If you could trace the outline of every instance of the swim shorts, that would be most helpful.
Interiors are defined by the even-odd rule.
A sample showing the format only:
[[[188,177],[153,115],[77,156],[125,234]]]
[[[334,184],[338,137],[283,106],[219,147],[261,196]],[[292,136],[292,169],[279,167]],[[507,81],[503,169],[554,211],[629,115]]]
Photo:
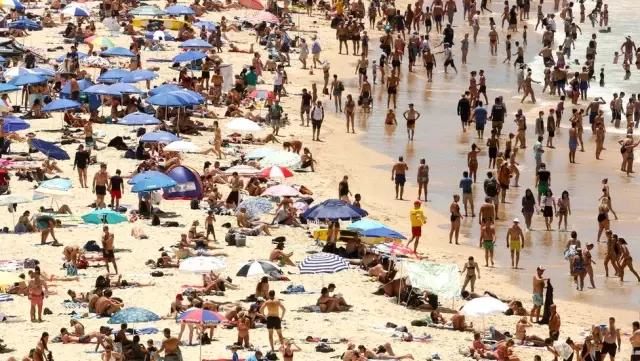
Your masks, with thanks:
[[[632,352],[631,355],[631,361],[640,361],[640,347],[634,347]]]
[[[615,357],[617,350],[617,345],[614,343],[603,342],[601,352],[602,356],[603,355],[609,354],[611,357]]]
[[[267,316],[267,321],[266,326],[267,324],[267,329],[274,329],[278,330],[281,329],[281,319],[278,317],[273,316],[269,316],[268,318]]]
[[[37,306],[42,307],[44,298],[43,294],[35,295],[37,294],[30,294],[29,297],[30,303],[31,301],[31,306]]]
[[[102,254],[103,252],[103,257],[108,261],[114,261],[115,259],[114,250],[104,250],[103,248]]]
[[[122,195],[120,190],[111,190],[110,193],[111,197],[115,199],[121,199]]]
[[[488,249],[490,249],[489,250],[494,248],[494,242],[491,240],[484,240],[483,243],[483,248]]]
[[[544,302],[543,295],[540,293],[533,293],[532,297],[532,301],[535,307],[536,306],[542,306]]]
[[[104,185],[96,185],[95,187],[95,191],[97,195],[106,195],[106,186]]]
[[[406,182],[406,176],[403,174],[396,174],[395,177],[395,184],[403,187]]]
[[[538,186],[538,194],[541,195],[546,195],[548,188],[549,190],[549,185],[546,183],[540,183]]]
[[[521,244],[520,240],[511,240],[510,243],[510,249],[512,250],[519,251],[517,252],[521,251]]]
[[[418,226],[414,226],[413,228],[412,226],[412,236],[415,237],[421,237],[421,233],[422,227]]]

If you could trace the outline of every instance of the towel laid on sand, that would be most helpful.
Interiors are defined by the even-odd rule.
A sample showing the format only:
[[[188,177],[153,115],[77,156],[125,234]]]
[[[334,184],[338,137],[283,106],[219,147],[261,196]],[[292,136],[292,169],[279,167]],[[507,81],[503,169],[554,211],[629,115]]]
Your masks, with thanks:
[[[66,308],[67,309],[73,309],[73,310],[77,309],[81,309],[88,308],[88,303],[83,303],[66,301],[61,303],[62,307]]]
[[[297,312],[312,313],[321,313],[321,310],[319,306],[315,305],[310,305],[312,306],[306,306],[300,307],[296,310]]]

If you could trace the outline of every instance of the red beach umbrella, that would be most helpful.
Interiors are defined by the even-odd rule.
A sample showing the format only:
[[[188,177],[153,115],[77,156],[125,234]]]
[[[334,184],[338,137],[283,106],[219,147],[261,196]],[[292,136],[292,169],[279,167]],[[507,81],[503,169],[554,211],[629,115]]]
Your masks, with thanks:
[[[252,92],[248,94],[248,98],[255,99],[268,99],[275,100],[276,98],[275,94],[271,91],[265,90],[257,90],[257,89],[252,91]]]
[[[293,173],[287,168],[276,166],[272,166],[274,167],[269,167],[262,170],[259,175],[260,177],[265,178],[274,179],[274,178],[278,179],[293,177]]]
[[[264,6],[257,0],[239,0],[238,3],[243,6],[249,9],[254,10],[264,10]]]

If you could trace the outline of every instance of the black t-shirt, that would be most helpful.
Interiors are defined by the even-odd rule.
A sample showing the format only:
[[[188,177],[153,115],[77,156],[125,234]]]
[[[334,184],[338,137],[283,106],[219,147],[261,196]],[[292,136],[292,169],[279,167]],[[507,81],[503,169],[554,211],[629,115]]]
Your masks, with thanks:
[[[83,150],[84,151],[80,151],[76,152],[74,160],[74,165],[82,169],[86,168],[90,157],[88,152]]]
[[[538,171],[538,177],[540,182],[543,183],[548,183],[550,178],[550,173],[549,171],[545,169],[542,169]]]
[[[494,104],[491,111],[492,121],[498,121],[496,122],[504,121],[504,117],[505,109],[503,105],[501,104]]]
[[[470,113],[470,104],[469,100],[465,97],[460,99],[458,105],[458,111],[460,115],[468,118]]]
[[[121,188],[123,181],[121,177],[117,175],[113,175],[110,180],[111,186],[111,190],[115,190],[117,191],[121,190]]]
[[[312,95],[308,93],[304,94],[302,94],[302,105],[305,106],[309,106],[311,105]]]

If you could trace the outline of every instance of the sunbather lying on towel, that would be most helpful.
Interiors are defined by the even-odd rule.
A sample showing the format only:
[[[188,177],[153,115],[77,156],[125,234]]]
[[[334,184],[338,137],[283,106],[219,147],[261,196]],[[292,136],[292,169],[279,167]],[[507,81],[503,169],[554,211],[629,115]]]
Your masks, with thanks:
[[[395,360],[409,359],[413,359],[413,356],[411,354],[403,355],[395,355],[394,351],[389,343],[384,344],[374,348],[374,350],[369,350],[363,345],[359,345],[356,351],[353,344],[349,344],[347,352],[343,355],[343,361],[359,361],[363,359]]]
[[[89,343],[91,342],[93,338],[97,338],[97,333],[92,333],[80,336],[75,336],[70,334],[66,328],[62,328],[60,331],[61,338],[63,343]]]

